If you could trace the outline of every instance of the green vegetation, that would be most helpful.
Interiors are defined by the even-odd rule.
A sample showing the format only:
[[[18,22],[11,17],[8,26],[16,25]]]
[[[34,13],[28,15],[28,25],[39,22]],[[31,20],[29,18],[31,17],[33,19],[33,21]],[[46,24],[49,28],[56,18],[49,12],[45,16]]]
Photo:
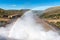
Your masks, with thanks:
[[[60,28],[60,22],[57,22],[55,25]]]
[[[58,21],[57,20],[60,20],[60,7],[54,7],[46,9],[42,15],[39,17],[45,19],[55,20],[55,21],[53,22],[54,21],[48,23],[52,25],[53,25],[59,28],[60,28],[60,21]],[[55,22],[56,21],[57,21],[58,22]]]
[[[50,24],[59,28],[60,28],[60,22],[55,22],[57,23],[52,22],[48,23]]]
[[[44,14],[40,17],[45,18],[50,19],[48,18],[53,19],[60,19],[60,12],[59,14],[55,14],[47,15]]]

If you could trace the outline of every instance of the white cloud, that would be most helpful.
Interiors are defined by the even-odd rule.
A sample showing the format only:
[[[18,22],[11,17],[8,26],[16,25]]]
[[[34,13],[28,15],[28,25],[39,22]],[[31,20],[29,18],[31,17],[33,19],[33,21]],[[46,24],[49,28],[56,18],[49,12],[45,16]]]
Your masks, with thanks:
[[[14,7],[18,5],[9,5]]]
[[[33,10],[44,10],[51,7],[55,7],[53,6],[38,6],[32,9]]]

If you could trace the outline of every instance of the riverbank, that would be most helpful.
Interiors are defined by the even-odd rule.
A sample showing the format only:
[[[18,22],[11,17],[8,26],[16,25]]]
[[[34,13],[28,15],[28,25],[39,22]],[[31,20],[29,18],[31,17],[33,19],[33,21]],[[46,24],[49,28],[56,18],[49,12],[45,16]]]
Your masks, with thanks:
[[[60,29],[52,25],[47,22],[46,21],[46,20],[38,18],[36,19],[37,21],[37,23],[39,23],[43,25],[45,30],[47,31],[52,30],[57,32],[60,31]]]
[[[6,25],[5,24],[5,28],[4,26],[0,27],[0,40],[3,40],[1,39],[6,40],[6,39],[10,40],[10,38],[8,38],[9,32],[11,29],[13,25],[14,25],[18,18],[16,19],[12,19],[11,23]]]

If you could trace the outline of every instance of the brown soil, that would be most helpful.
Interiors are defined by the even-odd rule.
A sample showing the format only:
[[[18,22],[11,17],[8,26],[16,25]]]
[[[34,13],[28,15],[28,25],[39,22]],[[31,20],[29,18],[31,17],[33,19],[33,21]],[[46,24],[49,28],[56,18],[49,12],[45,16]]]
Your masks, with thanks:
[[[38,18],[36,18],[38,24],[39,23],[43,25],[45,30],[47,31],[51,30],[56,31],[55,28],[50,25],[42,19]]]

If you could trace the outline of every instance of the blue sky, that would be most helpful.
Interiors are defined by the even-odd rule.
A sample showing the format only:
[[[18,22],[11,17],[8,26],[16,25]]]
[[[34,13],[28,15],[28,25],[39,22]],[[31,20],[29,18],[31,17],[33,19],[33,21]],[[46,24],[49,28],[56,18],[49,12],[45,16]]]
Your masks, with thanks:
[[[42,8],[40,7],[44,8],[42,9],[47,8],[53,6],[60,6],[60,0],[0,0],[0,8],[7,9],[29,9],[30,7],[30,9],[38,7]]]

